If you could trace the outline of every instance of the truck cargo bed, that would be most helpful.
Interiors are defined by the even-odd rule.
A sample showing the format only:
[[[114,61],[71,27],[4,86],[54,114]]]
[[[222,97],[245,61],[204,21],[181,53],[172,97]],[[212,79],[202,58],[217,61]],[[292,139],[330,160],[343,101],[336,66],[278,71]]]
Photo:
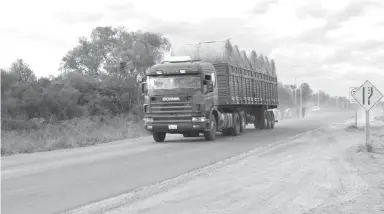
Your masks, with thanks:
[[[275,107],[278,105],[277,78],[272,76],[251,70],[237,67],[226,63],[216,63],[218,64],[213,64],[217,73],[218,97],[219,97],[218,102],[219,105],[265,105]]]

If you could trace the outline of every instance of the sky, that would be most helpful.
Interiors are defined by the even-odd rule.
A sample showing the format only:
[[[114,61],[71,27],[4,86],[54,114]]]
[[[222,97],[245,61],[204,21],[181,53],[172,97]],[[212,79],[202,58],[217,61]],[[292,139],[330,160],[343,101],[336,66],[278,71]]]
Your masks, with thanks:
[[[196,0],[192,1],[150,0],[133,1],[127,0],[69,0],[61,1],[33,0],[3,0],[0,9],[0,68],[7,68],[18,58],[24,59],[38,76],[57,75],[61,59],[71,49],[76,46],[78,38],[82,36],[89,36],[93,28],[100,26],[123,26],[130,30],[138,30],[160,32],[176,45],[201,41],[223,40],[228,38],[242,49],[252,49],[275,60],[277,69],[278,80],[286,84],[308,82],[314,90],[323,90],[334,96],[348,96],[349,87],[358,87],[368,79],[380,90],[384,93],[384,0],[378,0],[288,0],[256,0],[218,1]]]

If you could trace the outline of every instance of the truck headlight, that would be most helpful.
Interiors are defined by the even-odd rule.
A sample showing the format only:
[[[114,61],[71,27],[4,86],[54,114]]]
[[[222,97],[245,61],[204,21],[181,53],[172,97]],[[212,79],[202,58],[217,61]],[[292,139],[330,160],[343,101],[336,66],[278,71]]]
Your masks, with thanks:
[[[145,118],[143,119],[145,123],[152,122],[153,122],[153,118]]]
[[[192,117],[192,122],[205,122],[206,120],[206,118],[204,117]]]

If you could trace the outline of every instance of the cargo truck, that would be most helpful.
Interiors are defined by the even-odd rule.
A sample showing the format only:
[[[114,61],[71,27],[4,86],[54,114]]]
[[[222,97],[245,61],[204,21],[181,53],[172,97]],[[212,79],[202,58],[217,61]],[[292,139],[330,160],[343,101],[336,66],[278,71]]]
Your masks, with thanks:
[[[256,129],[273,129],[277,121],[272,110],[278,107],[277,77],[269,74],[263,73],[259,70],[239,67],[225,62],[209,62],[193,59],[189,56],[174,56],[169,60],[153,66],[146,71],[146,81],[140,84],[141,91],[145,96],[143,108],[145,114],[144,119],[146,130],[150,132],[156,142],[163,142],[168,134],[181,134],[185,137],[197,137],[202,133],[207,141],[215,141],[217,131],[225,135],[237,136],[244,132],[247,124],[253,124]]]

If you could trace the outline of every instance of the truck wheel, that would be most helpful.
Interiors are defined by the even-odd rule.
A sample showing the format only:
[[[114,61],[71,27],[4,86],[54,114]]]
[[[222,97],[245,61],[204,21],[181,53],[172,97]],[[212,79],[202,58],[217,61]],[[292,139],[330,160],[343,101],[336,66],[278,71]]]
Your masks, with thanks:
[[[244,117],[245,118],[241,118],[241,127],[240,132],[244,132],[246,127],[246,118]]]
[[[272,130],[275,126],[275,116],[273,112],[271,112],[271,118],[270,116],[271,120],[271,128]]]
[[[268,115],[267,111],[264,110],[262,114],[261,113],[260,125],[260,129],[268,129]]]
[[[222,131],[222,135],[225,136],[229,136],[230,135],[229,130],[230,129],[223,129]]]
[[[255,129],[259,129],[260,127],[260,123],[258,121],[254,121],[254,123],[253,124]]]
[[[272,124],[271,119],[271,114],[268,110],[266,113],[266,122],[267,124],[266,129],[271,129],[271,122]]]
[[[262,113],[259,114],[259,113],[256,115],[255,120],[256,120],[254,124],[255,128],[262,129],[266,129],[267,127],[268,122],[267,119],[267,111],[263,110],[262,109]]]
[[[212,115],[211,115],[209,127],[210,127],[210,130],[204,132],[204,136],[207,141],[214,141],[216,138],[216,120],[214,116]]]
[[[153,139],[157,142],[163,142],[165,140],[166,134],[165,132],[153,132]]]
[[[241,121],[240,117],[238,113],[235,113],[233,117],[234,117],[233,122],[234,122],[233,126],[235,127],[231,127],[230,130],[231,135],[236,136],[240,135],[241,128],[242,124],[241,126]]]

